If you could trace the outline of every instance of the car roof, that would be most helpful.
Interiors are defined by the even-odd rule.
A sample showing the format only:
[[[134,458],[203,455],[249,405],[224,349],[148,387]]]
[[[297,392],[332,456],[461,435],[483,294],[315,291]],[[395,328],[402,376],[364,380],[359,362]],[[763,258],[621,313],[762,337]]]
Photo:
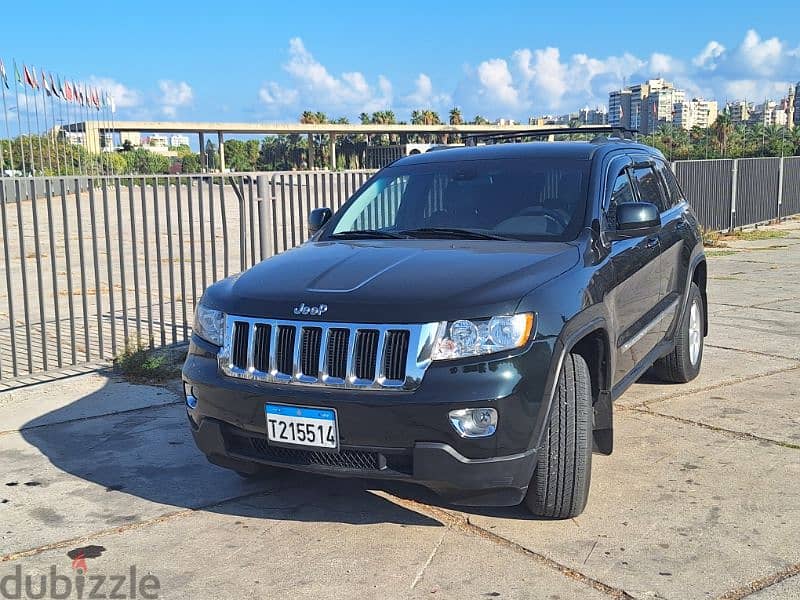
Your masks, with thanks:
[[[456,147],[407,156],[395,161],[391,166],[400,166],[431,163],[497,159],[522,158],[562,158],[576,160],[592,160],[598,153],[603,154],[616,150],[625,150],[643,152],[650,154],[659,155],[657,150],[649,146],[631,141],[611,138],[592,142],[580,141],[531,142],[519,143],[502,143],[471,147]]]

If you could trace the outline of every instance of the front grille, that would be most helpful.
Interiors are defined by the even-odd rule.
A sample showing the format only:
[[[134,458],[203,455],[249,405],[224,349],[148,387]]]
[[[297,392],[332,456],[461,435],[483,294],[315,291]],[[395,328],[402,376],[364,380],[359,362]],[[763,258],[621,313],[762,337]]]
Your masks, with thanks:
[[[419,382],[430,361],[425,353],[429,352],[438,324],[390,326],[269,320],[228,315],[226,319],[225,341],[218,355],[219,366],[223,373],[229,376],[268,382],[308,385],[321,385],[368,389],[413,389]]]
[[[293,374],[293,363],[295,336],[296,328],[291,326],[278,326],[278,336],[276,354],[276,367],[278,372],[289,375]]]
[[[245,322],[237,322],[234,327],[233,331],[232,354],[231,358],[232,362],[237,368],[244,369],[247,367],[247,358],[249,327],[249,323]]]
[[[322,328],[315,327],[305,328],[304,326],[302,335],[301,358],[301,373],[307,376],[317,377],[319,370],[319,365],[321,338]]]
[[[367,330],[363,331],[359,331],[357,335],[355,348],[354,371],[356,378],[363,380],[373,380],[375,377],[375,372],[379,332],[375,330]]]
[[[280,447],[269,445],[264,438],[251,437],[247,438],[231,436],[231,450],[249,456],[286,464],[302,466],[316,465],[356,470],[381,470],[379,454],[370,452],[343,450],[337,453]]]
[[[405,373],[409,342],[409,332],[401,330],[392,330],[387,332],[387,341],[383,359],[383,372],[388,380],[402,380]]]
[[[229,451],[238,455],[270,462],[296,466],[319,466],[362,471],[386,471],[409,476],[413,473],[412,455],[405,451],[393,451],[389,453],[344,449],[337,452],[327,452],[298,448],[290,448],[270,445],[265,438],[248,435],[234,434],[231,429],[225,428],[223,432],[226,446]]]
[[[336,328],[330,329],[327,347],[327,358],[328,374],[332,377],[343,380],[347,377],[347,363],[349,336],[350,332],[348,329]]]

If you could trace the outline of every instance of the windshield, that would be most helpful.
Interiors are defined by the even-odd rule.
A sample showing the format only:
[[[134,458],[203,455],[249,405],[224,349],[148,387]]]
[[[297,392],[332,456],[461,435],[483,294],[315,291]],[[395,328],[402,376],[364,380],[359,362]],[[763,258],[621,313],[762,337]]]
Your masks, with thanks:
[[[563,159],[496,159],[492,160],[439,162],[390,167],[382,171],[346,205],[336,217],[329,235],[333,238],[378,237],[461,237],[473,239],[511,239],[564,241],[574,239],[582,229],[588,183],[589,161]]]

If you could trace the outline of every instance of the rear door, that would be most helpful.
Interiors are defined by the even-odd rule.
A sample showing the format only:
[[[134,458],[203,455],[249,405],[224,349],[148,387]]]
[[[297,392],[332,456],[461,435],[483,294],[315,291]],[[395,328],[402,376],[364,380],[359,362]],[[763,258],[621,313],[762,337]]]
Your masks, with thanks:
[[[615,384],[633,369],[660,339],[653,331],[645,328],[655,315],[661,296],[660,247],[657,235],[615,241],[611,243],[611,259],[614,275],[614,286],[609,295],[617,334],[616,345],[617,352],[614,379]],[[608,170],[603,216],[606,230],[616,229],[616,206],[621,203],[638,201],[631,160],[626,156],[613,160]]]
[[[678,266],[681,252],[684,246],[681,231],[682,216],[680,208],[674,206],[667,191],[662,174],[658,172],[659,162],[652,157],[635,156],[634,177],[640,201],[652,203],[658,207],[661,221],[661,228],[658,234],[660,254],[661,289],[659,302],[650,328],[658,343],[663,338],[678,312],[678,285]]]

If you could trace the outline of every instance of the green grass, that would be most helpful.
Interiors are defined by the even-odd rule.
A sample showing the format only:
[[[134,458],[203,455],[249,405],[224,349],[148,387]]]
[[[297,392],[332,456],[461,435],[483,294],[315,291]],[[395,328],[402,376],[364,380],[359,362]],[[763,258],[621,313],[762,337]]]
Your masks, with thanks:
[[[748,241],[755,241],[773,239],[784,238],[788,236],[789,232],[784,230],[766,229],[751,229],[749,230],[741,230],[730,233],[727,237],[737,240]]]
[[[114,367],[116,371],[128,380],[138,383],[162,383],[180,376],[180,371],[186,356],[186,347],[153,349],[138,345],[127,348],[114,359]]]

